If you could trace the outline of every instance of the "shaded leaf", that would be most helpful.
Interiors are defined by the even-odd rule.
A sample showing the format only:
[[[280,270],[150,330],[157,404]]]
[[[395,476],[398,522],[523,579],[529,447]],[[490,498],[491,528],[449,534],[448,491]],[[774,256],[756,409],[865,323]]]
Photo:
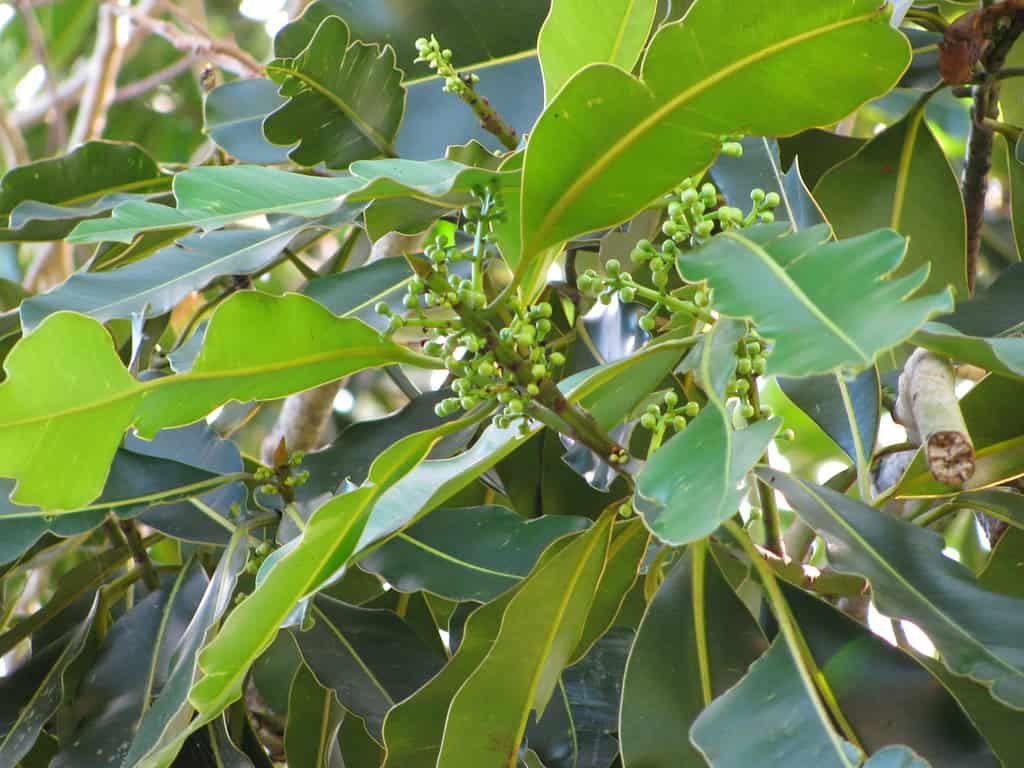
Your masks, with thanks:
[[[615,627],[597,641],[581,661],[565,670],[563,681],[573,721],[578,752],[578,768],[610,768],[620,749],[615,735],[619,728],[619,707],[626,661],[633,643],[634,631],[620,627]]]
[[[827,719],[823,720],[809,696],[787,645],[779,635],[766,654],[751,665],[749,672],[737,685],[709,704],[694,723],[690,732],[693,742],[711,765],[717,768],[746,768],[751,765],[775,766],[812,765],[820,767],[856,768],[860,763],[860,750],[841,738]]]
[[[689,548],[666,576],[644,614],[625,670],[620,721],[620,739],[624,765],[630,768],[695,768],[706,765],[689,741],[690,726],[712,698],[723,693],[740,679],[749,664],[764,651],[766,644],[759,627],[723,577],[704,545]]]
[[[204,100],[204,115],[203,130],[217,145],[242,162],[267,165],[288,162],[288,149],[269,143],[263,134],[262,125],[266,116],[283,105],[285,101],[278,93],[278,87],[271,81],[261,77],[222,84],[209,93]]]
[[[300,664],[291,686],[285,733],[285,750],[290,768],[346,768],[338,745],[337,737],[345,712],[336,699],[333,691],[320,685],[315,676],[305,664]]]
[[[570,80],[541,116],[531,134],[524,170],[523,234],[526,259],[572,236],[622,222],[690,175],[697,174],[711,163],[720,148],[720,136],[740,132],[769,136],[790,134],[806,128],[835,122],[866,101],[891,89],[910,60],[909,47],[904,36],[889,27],[887,17],[874,0],[856,0],[839,9],[808,0],[788,4],[785,14],[763,14],[753,0],[736,3],[696,3],[681,22],[661,27],[646,51],[640,81],[612,65],[592,65]],[[794,90],[789,74],[794,66],[830,74]],[[843,50],[864,56],[864,65],[840,69],[829,66]],[[732,24],[737,15],[748,21],[741,28]],[[734,33],[722,38],[718,31],[730,28]],[[710,48],[698,41],[717,40]]]
[[[869,579],[879,610],[890,617],[913,620],[932,640],[950,671],[969,676],[989,687],[994,698],[1018,708],[1024,704],[1024,659],[1018,639],[1024,630],[1021,600],[985,591],[965,567],[941,554],[945,542],[938,533],[913,525],[830,490],[773,470],[757,470],[760,475],[784,494],[796,512],[826,540],[831,565],[840,572],[857,573]],[[1002,617],[997,625],[984,618],[993,614]]]
[[[441,669],[446,659],[442,654],[427,646],[406,623],[391,611],[350,606],[322,595],[314,599],[310,613],[313,623],[311,629],[292,633],[304,659],[320,683],[334,692],[347,711],[363,718],[371,735],[381,741],[381,726],[388,711],[396,702],[408,697]]]
[[[1024,377],[1024,338],[1016,337],[992,337],[988,338],[964,335],[952,327],[939,322],[931,322],[924,325],[913,337],[913,343],[959,362],[969,363],[989,371],[1015,377]]]
[[[779,143],[781,160],[784,168],[791,169],[793,162],[799,158],[801,174],[808,188],[813,190],[820,178],[830,169],[852,156],[866,143],[866,139],[857,138],[815,128],[791,136],[779,138]]]
[[[930,272],[920,288],[921,293],[934,293],[952,285],[958,296],[967,296],[966,225],[959,185],[943,150],[925,119],[923,102],[901,120],[874,137],[849,159],[831,169],[815,186],[814,192],[839,238],[845,238],[869,233],[878,228],[889,227],[909,237],[907,255],[894,275],[908,275],[924,265],[930,265]],[[934,216],[935,210],[941,210],[944,215]]]
[[[774,342],[768,360],[766,374],[797,377],[823,373],[842,367],[863,368],[873,363],[878,353],[907,339],[928,317],[952,307],[952,297],[948,289],[939,294],[907,299],[925,280],[925,267],[905,277],[882,280],[902,262],[907,241],[888,229],[837,242],[822,243],[828,232],[821,226],[784,238],[780,224],[722,233],[697,250],[680,256],[679,271],[690,281],[708,280],[715,291],[715,309],[728,316],[752,318],[763,335]]]
[[[0,213],[7,218],[5,228],[0,231],[0,240],[7,241],[57,240],[66,235],[77,221],[106,212],[119,203],[138,195],[168,191],[170,180],[148,154],[135,144],[91,140],[64,156],[28,164],[9,170],[0,182]]]
[[[532,710],[541,717],[582,633],[606,559],[613,519],[608,513],[595,526],[572,541],[529,576],[509,602],[500,629],[488,655],[452,698],[438,760],[439,764],[475,766],[507,766],[515,760]]]
[[[405,92],[401,83],[402,73],[396,66],[395,54],[391,47],[352,41],[347,24],[339,17],[329,16],[321,22],[300,52],[284,54],[275,43],[276,59],[266,66],[268,76],[280,85],[279,94],[289,100],[264,120],[263,129],[265,135],[273,144],[297,146],[289,152],[289,158],[300,165],[312,166],[322,162],[330,169],[343,169],[354,161],[381,155],[394,156],[394,142],[405,106]]]
[[[584,529],[590,524],[586,518],[567,516],[549,516],[528,520],[505,508],[497,506],[437,509],[410,527],[398,533],[379,548],[360,559],[360,567],[379,575],[397,589],[407,592],[423,590],[453,600],[487,602],[519,582],[533,567],[541,553],[553,540]]]

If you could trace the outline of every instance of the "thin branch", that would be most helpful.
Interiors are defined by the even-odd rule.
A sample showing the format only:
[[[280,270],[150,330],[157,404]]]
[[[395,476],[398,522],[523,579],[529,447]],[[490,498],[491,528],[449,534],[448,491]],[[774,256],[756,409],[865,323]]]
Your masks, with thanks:
[[[105,126],[108,110],[113,98],[117,76],[124,56],[124,47],[117,41],[117,23],[115,7],[104,3],[99,9],[96,40],[82,99],[68,145],[72,148],[101,135]]]
[[[139,97],[186,72],[191,67],[195,60],[195,56],[189,53],[170,65],[160,69],[146,77],[121,87],[116,90],[113,101],[115,103],[134,99]]]
[[[29,39],[31,47],[38,63],[43,69],[47,91],[49,95],[50,106],[53,112],[56,145],[62,147],[66,144],[68,132],[68,126],[66,116],[60,107],[56,73],[52,66],[46,48],[43,31],[40,25],[34,9],[26,0],[19,0],[18,4]]]
[[[983,56],[982,61],[986,74],[986,82],[974,88],[971,125],[966,158],[961,185],[965,204],[967,223],[967,275],[968,291],[973,292],[975,284],[984,223],[985,201],[992,161],[993,141],[993,129],[985,124],[985,118],[996,120],[999,116],[1000,81],[998,75],[1013,44],[1024,31],[1024,14],[1017,14],[995,42]]]
[[[8,170],[14,167],[28,163],[31,158],[23,136],[11,113],[0,102],[0,145],[2,145],[5,166]]]
[[[113,9],[114,13],[129,17],[140,27],[164,39],[177,49],[208,58],[219,67],[244,77],[257,77],[263,75],[263,67],[259,62],[232,42],[214,38],[208,33],[189,34],[172,23],[151,17],[140,8],[117,6],[106,6]],[[180,11],[165,3],[166,8],[180,18]],[[200,28],[198,24],[190,23],[193,29]]]

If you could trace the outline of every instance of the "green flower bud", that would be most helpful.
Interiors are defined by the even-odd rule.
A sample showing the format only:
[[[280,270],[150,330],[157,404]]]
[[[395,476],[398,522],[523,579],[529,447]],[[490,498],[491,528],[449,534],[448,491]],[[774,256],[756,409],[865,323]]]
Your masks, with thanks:
[[[727,142],[722,145],[722,154],[733,157],[742,157],[743,153],[743,148],[741,144],[737,142]]]
[[[655,318],[651,315],[647,314],[642,317],[639,322],[640,327],[644,330],[648,332],[652,332],[655,327]]]
[[[414,294],[408,293],[403,298],[403,304],[406,308],[411,309],[416,309],[420,307],[420,301],[418,296]]]
[[[700,190],[700,196],[702,201],[706,204],[713,204],[717,199],[717,191],[714,185],[710,183],[704,183]]]
[[[691,188],[685,190],[680,196],[680,200],[681,204],[689,208],[699,201],[699,195],[697,191]]]
[[[740,411],[743,417],[748,420],[754,417],[755,411],[753,406],[748,403],[743,405]]]
[[[678,416],[673,417],[671,422],[673,427],[676,431],[681,431],[686,428],[687,424],[687,419],[680,415],[676,415]]]
[[[664,394],[663,399],[666,405],[670,408],[674,408],[678,403],[678,396],[676,392],[670,390]]]
[[[759,204],[765,200],[766,194],[764,190],[759,188],[756,188],[751,191],[750,196],[752,203]]]
[[[778,206],[781,202],[780,197],[776,192],[770,192],[765,196],[764,201],[766,207],[770,208],[774,208]]]
[[[683,407],[682,411],[685,416],[692,419],[698,415],[700,410],[700,407],[698,403],[694,401],[690,401]]]
[[[667,208],[667,212],[670,217],[674,219],[677,219],[685,215],[685,208],[680,202],[671,202]]]
[[[545,318],[549,318],[552,316],[553,312],[552,306],[548,302],[543,302],[536,305],[534,311],[538,317]]]
[[[392,316],[388,324],[386,331],[387,334],[393,334],[402,328],[405,324],[403,319],[398,316]]]
[[[745,395],[749,392],[750,388],[750,382],[745,379],[738,379],[735,386],[736,390],[739,395]]]
[[[664,271],[667,267],[665,259],[660,256],[656,256],[651,259],[649,267],[654,272],[659,272]]]
[[[751,356],[755,356],[761,353],[761,345],[757,342],[748,342],[745,346],[746,353]]]
[[[635,300],[636,292],[635,288],[631,287],[623,287],[619,292],[619,300],[625,303],[630,303]]]
[[[654,414],[648,413],[644,413],[640,420],[641,425],[648,430],[653,430],[657,427],[658,419]]]
[[[374,308],[376,313],[387,317],[391,316],[392,312],[390,308],[386,302],[381,301],[376,303]]]
[[[774,412],[772,408],[768,404],[760,407],[760,416],[765,419],[769,419],[773,416]]]
[[[530,382],[526,387],[527,392],[530,396],[535,397],[539,394],[540,390],[536,383]]]
[[[661,229],[662,233],[669,237],[673,237],[677,233],[679,232],[679,228],[677,224],[672,220],[668,220],[663,223]]]
[[[654,272],[652,275],[652,281],[657,288],[664,289],[667,285],[669,279],[667,270]]]
[[[498,398],[499,402],[506,404],[517,398],[515,390],[507,389],[499,393]]]
[[[525,408],[525,404],[523,400],[518,398],[510,401],[507,405],[507,409],[514,414],[521,414]]]
[[[598,297],[600,302],[604,305],[610,305],[612,300],[613,292],[604,292]]]
[[[752,368],[754,372],[759,375],[764,373],[767,361],[764,355],[758,355],[752,359]]]
[[[470,396],[465,396],[460,399],[460,404],[462,409],[468,411],[472,409],[477,403],[477,398]]]
[[[759,220],[763,223],[768,224],[774,223],[775,219],[774,214],[769,211],[766,211],[758,215]]]
[[[696,225],[695,232],[699,237],[704,238],[710,237],[714,229],[714,222],[710,220],[703,220]]]
[[[494,375],[495,371],[494,365],[489,360],[484,360],[478,364],[477,369],[478,374],[486,378],[490,378]]]
[[[418,51],[422,52],[430,49],[430,45],[427,39],[423,37],[418,37],[415,41],[414,45]]]
[[[609,259],[605,264],[605,269],[608,275],[615,278],[621,271],[621,263],[616,259]]]
[[[633,512],[633,508],[631,502],[626,502],[619,506],[618,511],[618,515],[622,517],[627,518],[631,516]]]
[[[781,431],[778,435],[776,439],[787,441],[791,441],[795,440],[796,436],[795,432],[792,428]]]
[[[740,358],[737,362],[736,370],[739,375],[748,375],[751,371],[752,367],[750,358]]]
[[[565,356],[561,353],[556,351],[551,353],[549,357],[551,364],[557,367],[565,364],[566,360]]]
[[[531,375],[536,379],[541,379],[545,377],[547,373],[546,366],[541,363],[536,363],[531,368]]]
[[[537,332],[540,337],[546,336],[552,330],[552,323],[546,318],[542,318],[536,323]]]

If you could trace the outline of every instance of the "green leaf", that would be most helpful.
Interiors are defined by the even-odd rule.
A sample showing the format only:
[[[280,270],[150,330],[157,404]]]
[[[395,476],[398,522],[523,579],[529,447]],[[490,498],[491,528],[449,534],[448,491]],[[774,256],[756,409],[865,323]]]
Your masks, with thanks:
[[[1012,229],[1019,259],[1024,252],[1024,163],[1020,158],[1024,156],[1019,139],[1015,147],[1011,147],[1005,137],[995,133],[994,138],[997,145],[1002,145],[1005,159],[1009,184],[1009,197]]]
[[[903,745],[886,747],[875,754],[864,764],[864,768],[931,768],[931,764]]]
[[[200,655],[200,667],[204,675],[193,688],[189,697],[203,721],[208,720],[241,695],[242,682],[250,665],[271,643],[282,624],[300,600],[320,588],[346,565],[354,552],[373,504],[381,494],[425,458],[431,447],[452,425],[410,435],[381,453],[374,463],[364,485],[329,501],[314,512],[297,544],[280,558],[256,590],[231,613],[217,636]]]
[[[881,410],[881,395],[877,369],[872,366],[848,381],[840,373],[796,379],[779,378],[779,385],[787,397],[810,417],[855,463],[862,464],[864,458],[869,458],[876,442]],[[857,428],[856,440],[845,405],[846,398],[850,403]],[[858,440],[860,445],[860,451],[856,450]],[[847,390],[844,397],[843,386]]]
[[[869,233],[879,228],[888,227],[909,237],[907,256],[894,275],[899,276],[910,274],[924,265],[931,265],[928,277],[919,290],[923,293],[934,293],[952,285],[958,296],[967,296],[966,224],[959,184],[941,147],[925,119],[925,104],[921,103],[904,117],[868,142],[853,156],[824,175],[814,188],[814,195],[825,211],[838,237],[845,238]]]
[[[458,207],[472,200],[469,193],[473,188],[494,183],[502,190],[519,188],[519,170],[503,172],[492,168],[471,166],[451,159],[439,159],[425,162],[399,159],[357,161],[350,166],[351,175],[364,184],[346,197],[346,202],[351,203],[407,197],[414,197],[451,208]]]
[[[820,768],[856,768],[861,762],[859,750],[836,734],[831,722],[823,721],[808,695],[790,650],[780,635],[764,656],[752,664],[747,674],[737,685],[709,704],[693,724],[690,734],[694,744],[714,768],[746,768],[751,765],[768,766],[813,765]],[[785,724],[785,729],[780,734],[779,724]]]
[[[952,297],[948,289],[938,294],[907,299],[925,280],[925,268],[903,278],[882,279],[900,265],[907,242],[895,232],[884,230],[838,242],[822,243],[828,231],[821,226],[784,238],[780,224],[722,233],[704,246],[679,257],[679,270],[688,281],[708,280],[715,292],[715,309],[728,316],[752,318],[763,335],[774,342],[767,364],[767,374],[796,377],[824,373],[843,367],[859,369],[872,364],[878,353],[907,339],[931,315],[952,309]]]
[[[653,534],[666,543],[680,545],[706,537],[715,531],[723,521],[734,514],[745,491],[743,480],[766,450],[781,425],[778,419],[759,421],[740,431],[733,431],[721,393],[735,366],[735,346],[746,331],[741,323],[731,323],[723,330],[714,325],[701,342],[700,376],[709,400],[695,419],[654,453],[637,476],[634,505]]]
[[[550,102],[567,81],[579,70],[587,65],[600,62],[614,65],[628,72],[633,69],[647,40],[658,4],[655,0],[615,0],[597,5],[580,0],[554,0],[551,10],[539,34],[538,47],[544,80],[546,101]]]
[[[541,553],[553,540],[584,529],[590,524],[586,518],[569,516],[549,516],[528,520],[505,508],[497,506],[437,509],[407,529],[398,533],[383,545],[360,560],[360,567],[379,575],[396,589],[406,592],[426,591],[453,600],[486,602],[518,583],[533,567]]]
[[[933,88],[943,81],[939,69],[939,44],[944,37],[939,33],[927,30],[908,27],[904,27],[900,29],[908,38],[912,47],[913,59],[910,66],[898,86],[902,88],[914,88],[927,91]],[[909,6],[913,0],[901,0],[897,5]]]
[[[88,615],[68,636],[53,658],[46,658],[48,669],[39,681],[34,683],[35,691],[28,700],[21,705],[10,723],[0,713],[0,765],[20,765],[19,761],[28,753],[49,720],[54,716],[66,697],[70,697],[70,667],[87,647],[96,616],[99,599],[98,593],[93,599]],[[6,678],[3,683],[16,683],[18,672]],[[35,648],[32,661],[38,656],[45,655]]]
[[[277,92],[277,86],[271,81],[263,78],[245,79],[219,85],[205,97],[203,108],[203,130],[217,145],[242,162],[266,165],[288,162],[288,149],[270,144],[263,135],[262,124],[266,116],[283,105],[285,101]]]
[[[395,703],[408,697],[440,670],[446,660],[442,653],[426,645],[404,621],[391,611],[351,606],[321,595],[314,599],[309,612],[314,624],[310,629],[292,633],[306,663],[321,684],[332,690],[347,711],[363,719],[371,736],[380,741],[384,717]]]
[[[34,504],[53,509],[75,509],[88,503],[101,493],[113,456],[142,396],[141,387],[123,365],[105,328],[97,321],[69,313],[59,313],[49,318],[36,332],[20,339],[3,364],[8,376],[0,386],[0,475],[19,481],[10,500],[22,504]],[[58,472],[63,479],[59,484],[52,481]],[[64,361],[59,367],[52,363],[58,358]]]
[[[648,553],[650,537],[640,520],[634,519],[615,526],[604,570],[580,640],[570,662],[574,664],[583,659],[614,623],[629,592],[637,581],[640,569]]]
[[[531,711],[542,715],[582,633],[607,556],[613,517],[607,513],[600,522],[571,542],[530,575],[513,596],[504,613],[502,625],[488,655],[453,697],[437,764],[478,768],[514,766]]]
[[[383,726],[387,755],[383,768],[436,768],[449,706],[454,696],[472,672],[479,667],[491,649],[499,630],[505,610],[517,590],[510,590],[494,600],[476,609],[469,617],[464,628],[462,641],[453,657],[431,681],[389,711]]]
[[[188,701],[188,694],[198,674],[197,661],[199,652],[208,639],[216,623],[227,610],[237,581],[248,560],[249,527],[242,525],[237,529],[225,549],[193,615],[176,646],[166,681],[141,720],[122,765],[127,768],[143,763],[148,756],[168,747],[174,752],[184,743],[185,737],[181,732],[194,712]]]
[[[661,27],[645,55],[641,81],[609,64],[592,65],[573,77],[545,110],[532,132],[525,159],[522,222],[525,258],[531,259],[546,248],[581,233],[623,222],[688,176],[698,174],[714,160],[724,134],[743,133],[770,136],[787,135],[809,127],[836,122],[868,100],[889,91],[911,59],[907,39],[888,26],[888,13],[873,0],[856,0],[838,8],[810,0],[790,3],[783,14],[766,14],[755,0],[730,3],[696,3],[681,22]],[[829,73],[794,89],[791,72],[795,70]],[[836,68],[833,64],[844,52],[864,58],[861,67]]]
[[[930,671],[943,666],[937,662],[922,667],[917,658],[891,645],[864,626],[847,617],[831,606],[797,589],[784,588],[786,598],[815,660],[836,700],[839,708],[866,750],[872,752],[892,743],[905,744],[939,765],[994,766],[997,762],[985,741],[961,711],[956,701]],[[982,688],[984,697],[998,706]]]
[[[969,363],[995,373],[1024,378],[1024,338],[1014,337],[992,337],[988,338],[966,335],[941,322],[928,322],[912,338],[913,343],[960,362]]]
[[[6,216],[5,229],[0,230],[0,241],[43,241],[60,239],[68,233],[75,222],[108,211],[117,204],[134,196],[167,191],[170,181],[148,154],[135,144],[98,141],[89,141],[65,156],[32,163],[10,170],[0,182],[0,215]]]
[[[799,515],[826,540],[830,563],[839,572],[860,574],[871,582],[873,597],[880,611],[891,617],[912,620],[931,638],[947,667],[956,674],[967,675],[989,687],[994,698],[1017,709],[1024,706],[1024,659],[1018,642],[1024,631],[1024,605],[1020,600],[983,590],[968,569],[941,554],[944,542],[940,534],[906,522],[830,490],[772,470],[758,470],[761,477],[781,491]],[[984,618],[995,614],[1002,617],[996,625]]]
[[[381,337],[359,320],[336,318],[311,299],[293,294],[278,298],[247,290],[222,303],[211,320],[203,350],[190,373],[136,382],[121,363],[105,328],[93,319],[58,311],[17,344],[4,363],[9,377],[0,386],[0,474],[20,481],[11,500],[57,510],[75,510],[89,503],[102,489],[114,452],[125,430],[134,423],[141,437],[150,438],[161,429],[191,423],[229,400],[273,399],[333,380],[363,368],[403,361],[423,362],[423,357]],[[55,369],[51,360],[63,355],[65,364]],[[51,482],[54,471],[61,471],[63,482]],[[248,343],[252,333],[261,344]],[[63,350],[74,349],[73,361]]]
[[[341,757],[337,737],[345,712],[336,699],[333,691],[320,685],[313,674],[305,664],[301,664],[292,682],[285,731],[285,750],[289,766],[296,768],[332,768],[345,765]]]
[[[563,683],[572,718],[578,756],[577,765],[582,767],[605,768],[612,765],[619,752],[619,715],[623,675],[634,637],[634,630],[619,626],[611,629],[591,647],[586,657],[563,672]]]
[[[852,156],[866,143],[865,139],[843,135],[815,128],[799,133],[794,136],[779,138],[781,160],[784,168],[790,168],[795,160],[799,158],[801,174],[808,188],[813,190],[820,178],[830,169]]]
[[[704,545],[689,547],[665,577],[644,614],[626,667],[621,704],[620,735],[623,764],[628,767],[673,768],[701,768],[706,764],[690,742],[689,727],[712,698],[722,694],[739,680],[748,666],[764,652],[766,643],[758,625],[730,587]]]
[[[264,120],[263,129],[265,135],[273,144],[297,146],[289,152],[289,159],[300,165],[311,166],[323,162],[329,169],[343,169],[354,161],[382,155],[395,156],[394,143],[405,107],[405,91],[401,83],[402,73],[397,67],[393,48],[351,40],[348,25],[338,16],[329,16],[320,23],[301,52],[285,54],[274,44],[278,57],[265,67],[268,75],[280,85],[280,95],[289,100]]]
[[[1024,264],[1013,264],[998,274],[991,284],[978,288],[970,298],[957,302],[955,312],[941,316],[936,320],[968,336],[989,337],[1008,335],[1018,332],[1024,324],[1024,307],[1019,300],[1020,294],[1024,287]]]
[[[403,257],[392,257],[379,260],[367,265],[343,272],[312,279],[303,286],[302,292],[327,308],[337,316],[358,316],[370,325],[375,318],[379,324],[382,317],[374,311],[375,303],[385,300],[394,312],[405,311],[400,302],[406,287],[413,277],[413,271]]]
[[[774,192],[779,195],[780,204],[774,211],[775,220],[779,222],[790,222],[795,232],[826,222],[824,215],[802,179],[798,160],[794,161],[787,172],[783,172],[778,142],[762,137],[747,136],[742,141],[743,157],[720,155],[710,172],[716,186],[732,206],[746,208],[750,206],[750,191],[758,187],[767,193]]]
[[[177,244],[161,250],[145,259],[119,269],[100,272],[77,272],[54,290],[22,302],[20,310],[24,332],[31,332],[41,321],[54,312],[68,310],[91,316],[103,322],[116,318],[129,318],[135,313],[155,318],[171,310],[190,293],[203,288],[213,280],[224,275],[253,273],[273,262],[296,235],[311,224],[307,221],[290,219],[267,230],[233,230],[186,237]]]
[[[127,202],[117,206],[110,217],[80,223],[66,239],[72,244],[105,241],[129,242],[140,232],[186,227],[210,230],[257,215],[277,213],[313,218],[332,213],[340,206],[342,196],[359,187],[359,183],[350,177],[315,177],[259,166],[236,165],[232,166],[202,166],[175,174],[173,187],[177,208],[144,202]]]
[[[205,572],[195,562],[180,570],[177,578],[146,597],[114,624],[106,638],[95,663],[82,682],[78,695],[77,723],[74,734],[52,763],[57,768],[95,765],[97,756],[105,756],[105,761],[119,765],[128,753],[132,737],[149,708],[151,696],[167,682],[172,655],[190,620],[199,605],[208,583]]]

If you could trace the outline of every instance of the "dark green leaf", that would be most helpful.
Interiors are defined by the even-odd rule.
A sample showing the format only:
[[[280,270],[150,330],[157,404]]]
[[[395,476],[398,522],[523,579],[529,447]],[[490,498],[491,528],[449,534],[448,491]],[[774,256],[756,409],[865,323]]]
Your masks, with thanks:
[[[624,764],[632,768],[687,768],[705,764],[690,742],[689,729],[711,698],[722,694],[739,680],[748,666],[765,650],[766,643],[756,622],[726,582],[706,547],[701,545],[689,548],[667,575],[652,600],[639,627],[626,669],[623,684],[620,740]]]
[[[285,734],[285,747],[289,768],[347,768],[339,748],[337,737],[345,712],[336,699],[333,690],[323,687],[305,664],[300,664],[291,686]]]
[[[364,719],[371,734],[379,740],[384,716],[395,703],[409,696],[441,669],[446,658],[424,644],[408,625],[392,612],[350,606],[327,597],[317,595],[311,607],[312,629],[292,633],[306,663],[321,684],[333,690],[346,710]]]
[[[808,188],[813,190],[819,180],[827,171],[855,154],[866,140],[814,128],[789,137],[779,138],[780,153],[783,167],[791,169],[794,160],[799,159],[801,174]]]
[[[510,510],[496,506],[437,509],[417,523],[388,540],[385,544],[360,560],[360,566],[379,575],[397,589],[407,592],[423,590],[453,600],[486,602],[519,582],[532,568],[543,550],[556,538],[585,529],[590,524],[586,518],[567,516],[550,516],[528,521]]]
[[[284,104],[285,100],[279,95],[277,86],[269,80],[260,78],[239,80],[221,85],[209,93],[204,102],[204,132],[221,148],[243,162],[267,165],[288,162],[288,149],[269,143],[263,135],[262,124],[266,116]]]
[[[837,493],[767,468],[757,473],[782,492],[798,514],[827,541],[830,564],[840,572],[861,574],[871,582],[873,597],[880,611],[891,617],[912,620],[927,634],[952,672],[968,675],[989,687],[994,698],[1011,706],[1024,705],[1024,656],[1018,639],[1024,635],[1024,605],[1020,600],[984,590],[965,567],[941,554],[945,544],[940,534],[914,525]],[[997,614],[1002,619],[994,625],[984,617]]]
[[[745,677],[734,687],[709,704],[694,723],[690,732],[692,740],[710,764],[718,768],[747,768],[752,765],[771,766],[812,765],[818,768],[856,768],[861,762],[860,750],[840,737],[828,720],[822,720],[819,711],[809,697],[788,646],[779,636],[765,655],[753,663]]]
[[[396,66],[395,54],[391,47],[352,41],[347,24],[339,17],[329,16],[320,23],[301,50],[284,52],[275,42],[277,58],[267,66],[267,74],[280,85],[280,95],[289,100],[264,120],[263,132],[273,144],[289,146],[298,143],[289,153],[289,158],[298,164],[310,166],[323,162],[330,169],[344,169],[353,161],[384,155],[395,155],[394,142],[404,112],[405,90],[401,83],[402,73]]]

